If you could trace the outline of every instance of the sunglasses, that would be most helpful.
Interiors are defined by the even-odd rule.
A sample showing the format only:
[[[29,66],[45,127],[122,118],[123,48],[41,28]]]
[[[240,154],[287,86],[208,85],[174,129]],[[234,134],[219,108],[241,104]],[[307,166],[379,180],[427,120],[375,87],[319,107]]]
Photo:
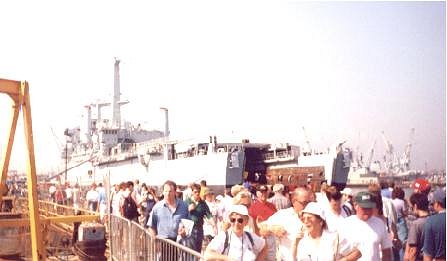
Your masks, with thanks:
[[[297,199],[297,202],[304,206],[305,206],[312,201],[298,201]]]
[[[230,222],[233,223],[237,222],[236,221],[240,224],[242,224],[244,220],[243,218],[236,218],[238,219],[234,218],[230,218]]]

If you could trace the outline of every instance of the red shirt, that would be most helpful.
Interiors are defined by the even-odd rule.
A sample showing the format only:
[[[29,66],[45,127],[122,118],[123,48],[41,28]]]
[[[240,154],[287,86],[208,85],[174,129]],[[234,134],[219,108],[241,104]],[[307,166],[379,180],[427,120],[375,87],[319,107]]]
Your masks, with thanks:
[[[248,211],[250,216],[255,220],[259,215],[259,219],[260,221],[264,221],[266,220],[277,211],[275,205],[267,201],[264,203],[258,200],[256,200],[250,207]]]

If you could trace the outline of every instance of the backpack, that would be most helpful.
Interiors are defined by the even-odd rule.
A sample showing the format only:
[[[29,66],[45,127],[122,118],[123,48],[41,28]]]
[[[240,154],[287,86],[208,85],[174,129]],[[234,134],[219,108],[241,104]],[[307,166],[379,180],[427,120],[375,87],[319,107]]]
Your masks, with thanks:
[[[229,245],[229,238],[228,231],[225,231],[225,239],[224,246],[223,250],[221,254],[224,254],[227,249]],[[252,247],[254,247],[254,243],[252,235],[251,236],[250,232],[244,231],[244,232],[248,238],[250,242]]]
[[[145,214],[147,215],[151,212],[153,208],[156,203],[157,202],[153,199],[148,199],[146,202]]]
[[[130,195],[128,197],[124,198],[123,207],[122,205],[123,212],[123,216],[128,219],[132,219],[138,216],[137,206],[135,202]]]

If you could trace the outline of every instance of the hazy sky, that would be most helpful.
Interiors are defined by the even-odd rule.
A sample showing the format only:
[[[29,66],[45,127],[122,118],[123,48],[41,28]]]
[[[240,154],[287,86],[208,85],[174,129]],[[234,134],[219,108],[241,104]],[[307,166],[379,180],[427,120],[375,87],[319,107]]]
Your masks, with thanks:
[[[415,128],[412,155],[412,166],[417,169],[432,168],[445,168],[446,134],[446,27],[444,2],[336,2],[251,1],[18,1],[0,2],[0,78],[29,81],[31,96],[37,169],[56,168],[59,163],[59,141],[64,143],[63,129],[78,126],[83,105],[101,98],[106,100],[113,90],[113,72],[114,56],[121,59],[121,92],[131,103],[123,108],[123,118],[155,128],[163,127],[159,106],[169,107],[171,132],[174,138],[184,139],[202,135],[232,136],[245,137],[253,141],[304,143],[303,125],[313,148],[323,149],[340,140],[346,140],[349,146],[366,154],[376,138],[375,159],[382,159],[384,152],[383,131],[398,153],[402,153],[406,143],[410,141],[410,129]],[[4,147],[9,114],[8,99],[0,96],[0,144]],[[20,124],[11,168],[22,169],[23,128]]]

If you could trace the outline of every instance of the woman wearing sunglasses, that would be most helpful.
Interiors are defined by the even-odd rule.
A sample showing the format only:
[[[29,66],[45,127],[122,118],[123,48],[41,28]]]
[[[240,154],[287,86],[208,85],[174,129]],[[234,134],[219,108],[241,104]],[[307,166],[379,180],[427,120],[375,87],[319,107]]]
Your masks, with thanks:
[[[317,202],[309,202],[302,212],[301,218],[303,223],[302,229],[298,234],[292,248],[294,260],[302,261],[307,260],[331,261],[338,260],[356,260],[361,257],[360,251],[353,247],[345,240],[340,237],[337,232],[332,232],[328,231],[323,211]]]
[[[204,254],[205,260],[221,260],[244,261],[264,260],[265,254],[265,240],[254,233],[244,231],[244,228],[248,223],[249,216],[247,207],[243,205],[232,205],[229,210],[228,219],[231,225],[227,231],[220,232],[209,244],[206,249]]]

